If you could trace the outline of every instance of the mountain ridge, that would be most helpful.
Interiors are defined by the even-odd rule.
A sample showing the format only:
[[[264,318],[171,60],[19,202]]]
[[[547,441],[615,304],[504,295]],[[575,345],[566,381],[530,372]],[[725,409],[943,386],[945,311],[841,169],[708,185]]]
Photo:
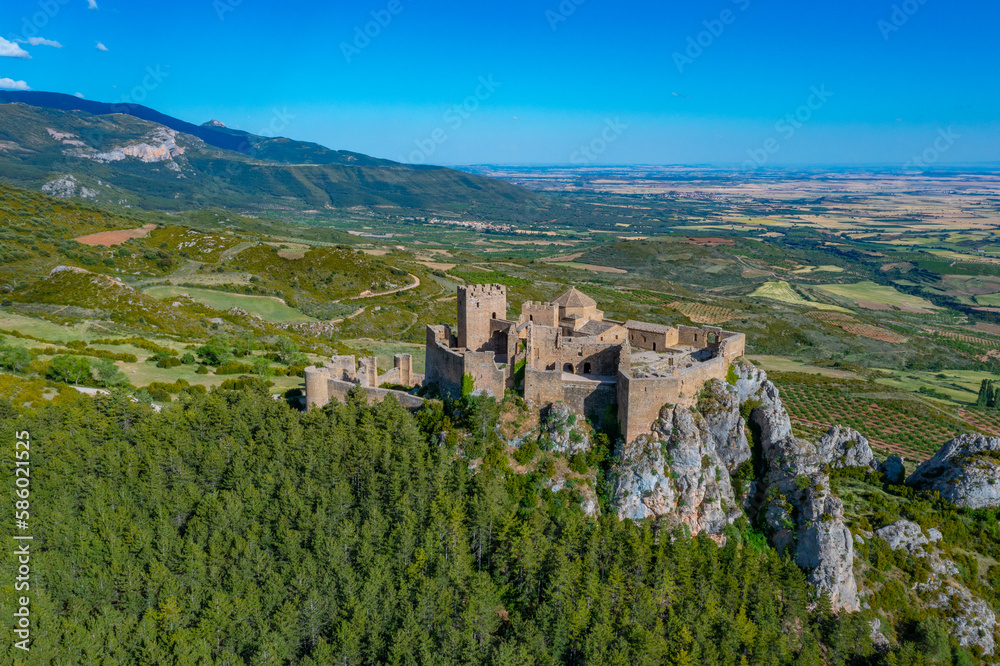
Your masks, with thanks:
[[[4,166],[2,179],[11,184],[45,191],[57,190],[61,196],[80,196],[117,205],[167,209],[215,206],[243,209],[277,206],[302,209],[368,207],[394,207],[411,214],[450,215],[470,214],[505,219],[522,215],[541,201],[540,195],[504,181],[437,166],[409,165],[282,137],[265,137],[211,122],[199,126],[136,104],[110,104],[44,91],[0,91],[0,166]],[[75,181],[78,186],[68,187],[64,183]]]

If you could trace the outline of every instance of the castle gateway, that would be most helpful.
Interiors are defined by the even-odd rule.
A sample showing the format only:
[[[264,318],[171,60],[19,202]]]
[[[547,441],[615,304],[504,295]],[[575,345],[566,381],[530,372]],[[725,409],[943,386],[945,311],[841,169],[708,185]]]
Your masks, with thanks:
[[[725,379],[730,363],[745,353],[745,335],[712,327],[667,326],[631,320],[622,322],[606,319],[595,301],[574,287],[549,303],[524,302],[517,320],[507,319],[506,286],[496,284],[458,286],[458,327],[454,333],[447,325],[427,326],[425,382],[456,396],[462,391],[463,378],[470,377],[475,392],[502,398],[506,389],[521,390],[526,401],[538,407],[561,401],[578,415],[601,421],[610,409],[616,409],[622,436],[628,441],[650,430],[664,403],[693,403],[705,382],[711,379]]]

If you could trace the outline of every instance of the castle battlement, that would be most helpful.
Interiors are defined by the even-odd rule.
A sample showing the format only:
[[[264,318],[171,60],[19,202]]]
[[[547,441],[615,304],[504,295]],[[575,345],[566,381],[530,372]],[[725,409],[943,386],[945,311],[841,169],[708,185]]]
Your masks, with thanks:
[[[606,321],[592,298],[574,288],[548,302],[524,301],[517,322],[506,321],[506,286],[494,284],[458,286],[458,335],[452,337],[446,327],[428,326],[426,357],[426,381],[453,395],[460,395],[464,378],[472,377],[475,391],[501,398],[508,389],[520,391],[528,403],[540,407],[563,401],[574,413],[601,422],[610,409],[616,411],[622,435],[629,441],[649,430],[664,403],[693,402],[707,380],[724,379],[731,362],[745,353],[745,335],[715,327],[670,326],[637,321]],[[515,377],[517,368],[523,368],[523,385]],[[535,326],[522,325],[530,320]]]
[[[458,294],[464,295],[468,298],[473,298],[495,296],[501,296],[506,297],[506,286],[501,284],[485,284],[481,285],[467,285],[458,287]]]

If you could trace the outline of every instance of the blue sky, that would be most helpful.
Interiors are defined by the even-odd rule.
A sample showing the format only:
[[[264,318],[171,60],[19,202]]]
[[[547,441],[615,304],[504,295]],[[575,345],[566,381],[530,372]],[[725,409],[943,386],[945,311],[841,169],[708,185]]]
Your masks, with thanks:
[[[521,2],[430,0],[349,0],[317,2],[246,0],[178,0],[168,3],[115,0],[5,0],[0,10],[0,84],[79,94],[101,101],[135,101],[195,123],[214,118],[248,131],[283,135],[391,159],[438,164],[501,163],[727,163],[755,161],[760,164],[873,163],[901,165],[923,154],[942,164],[1000,160],[1000,42],[994,37],[1000,6],[978,0],[771,0],[732,0],[645,2],[622,0],[526,0]]]

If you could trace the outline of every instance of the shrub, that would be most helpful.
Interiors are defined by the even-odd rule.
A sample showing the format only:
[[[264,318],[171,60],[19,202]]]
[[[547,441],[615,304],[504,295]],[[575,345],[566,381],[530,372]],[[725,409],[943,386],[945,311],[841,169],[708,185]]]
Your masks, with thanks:
[[[524,443],[513,455],[514,459],[521,465],[526,465],[534,458],[538,451],[538,445],[536,440],[531,440]]]
[[[217,366],[215,371],[216,375],[245,374],[254,372],[254,367],[248,364],[234,361],[230,361]]]
[[[159,359],[156,364],[157,367],[167,369],[175,367],[182,365],[182,360],[172,356],[164,356]]]

